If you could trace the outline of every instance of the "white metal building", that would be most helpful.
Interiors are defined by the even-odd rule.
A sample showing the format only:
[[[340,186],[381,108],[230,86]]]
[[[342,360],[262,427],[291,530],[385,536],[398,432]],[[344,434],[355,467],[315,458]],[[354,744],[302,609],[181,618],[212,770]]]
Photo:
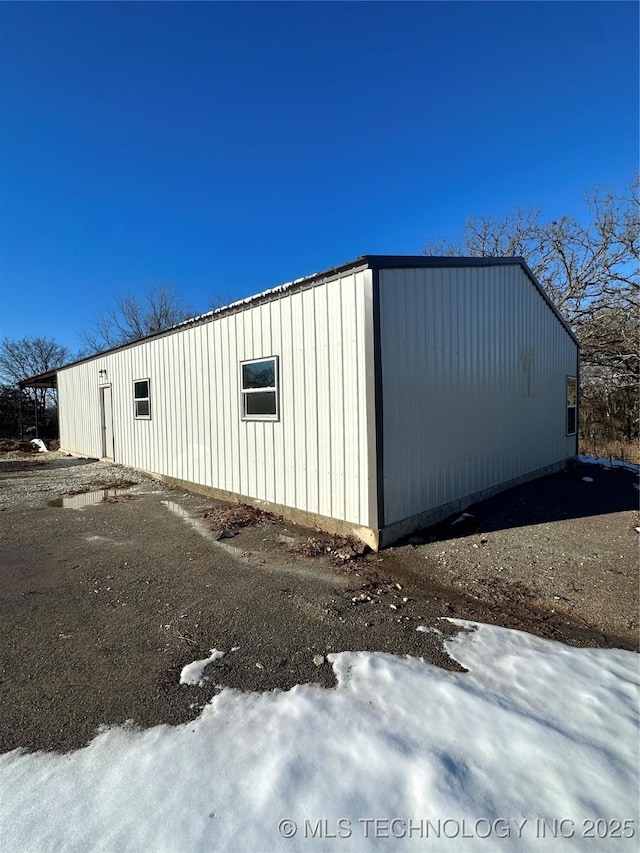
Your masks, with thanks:
[[[443,258],[420,256],[364,256],[350,263],[293,282],[187,322],[171,330],[61,368],[57,372],[61,449],[76,454],[111,459],[191,489],[224,499],[257,503],[302,523],[317,525],[332,532],[354,532],[375,549],[511,485],[561,468],[576,452],[578,343],[521,258]]]

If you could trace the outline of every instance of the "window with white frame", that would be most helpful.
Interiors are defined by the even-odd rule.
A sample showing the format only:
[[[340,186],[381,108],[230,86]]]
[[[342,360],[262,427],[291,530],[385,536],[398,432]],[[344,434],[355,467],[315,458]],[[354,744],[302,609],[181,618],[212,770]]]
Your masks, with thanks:
[[[150,379],[134,380],[134,397],[135,419],[150,419]]]
[[[567,376],[566,391],[566,397],[567,413],[566,417],[567,429],[567,435],[575,435],[577,428],[577,378],[573,376]]]
[[[278,400],[278,357],[271,357],[241,362],[240,367],[242,418],[246,420],[278,420],[279,415]]]

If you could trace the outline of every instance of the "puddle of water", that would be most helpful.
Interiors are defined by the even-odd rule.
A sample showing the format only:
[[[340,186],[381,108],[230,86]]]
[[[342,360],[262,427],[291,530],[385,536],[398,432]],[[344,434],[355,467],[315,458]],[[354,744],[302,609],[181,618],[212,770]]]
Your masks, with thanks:
[[[81,509],[101,503],[110,498],[114,498],[125,493],[129,490],[123,489],[99,489],[101,490],[92,491],[75,495],[66,496],[48,501],[48,506],[58,508]]]

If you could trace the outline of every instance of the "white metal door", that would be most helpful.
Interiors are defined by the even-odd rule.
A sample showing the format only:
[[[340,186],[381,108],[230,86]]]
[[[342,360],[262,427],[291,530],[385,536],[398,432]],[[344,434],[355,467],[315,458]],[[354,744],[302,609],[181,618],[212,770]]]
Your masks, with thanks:
[[[102,457],[114,460],[113,414],[112,407],[112,390],[111,386],[104,386],[100,388],[101,398],[101,418],[102,440]]]

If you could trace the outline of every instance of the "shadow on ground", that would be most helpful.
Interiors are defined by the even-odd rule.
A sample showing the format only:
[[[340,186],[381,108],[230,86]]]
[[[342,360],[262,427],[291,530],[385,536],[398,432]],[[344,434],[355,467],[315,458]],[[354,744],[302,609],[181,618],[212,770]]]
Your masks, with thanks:
[[[452,524],[462,513],[457,513],[436,525],[413,534],[427,542],[454,539],[474,533],[494,531],[637,510],[639,505],[638,474],[623,468],[607,468],[597,465],[576,463],[561,472],[522,484],[481,502],[472,505],[465,511],[470,516]],[[403,541],[411,541],[411,536]]]
[[[0,457],[0,473],[12,473],[24,475],[32,471],[46,467],[47,470],[56,469],[67,469],[94,463],[100,460],[93,458],[77,458],[73,457],[53,459],[49,459],[43,454],[32,460],[28,458],[13,460],[2,460]]]

